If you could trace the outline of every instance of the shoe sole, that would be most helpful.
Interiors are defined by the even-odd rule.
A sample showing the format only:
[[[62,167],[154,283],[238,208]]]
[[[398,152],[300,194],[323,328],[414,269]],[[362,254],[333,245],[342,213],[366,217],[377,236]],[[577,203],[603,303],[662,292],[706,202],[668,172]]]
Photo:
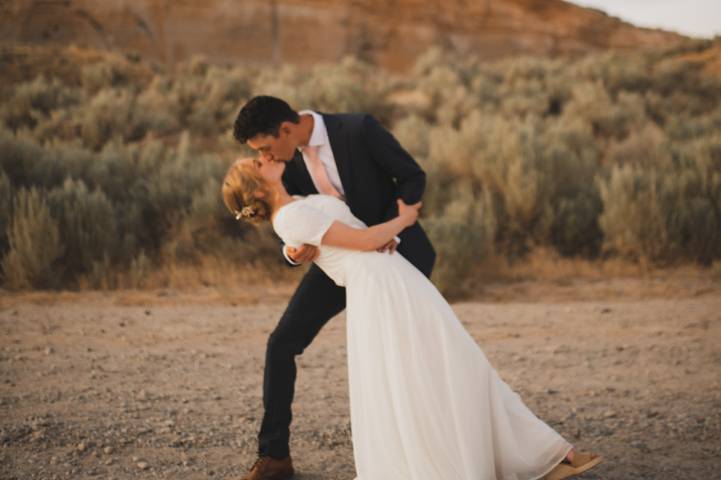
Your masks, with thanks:
[[[275,475],[271,477],[268,477],[268,480],[289,480],[293,478],[294,476],[294,472],[293,472],[289,474],[281,474]]]
[[[556,466],[557,467],[541,479],[543,480],[564,480],[578,475],[588,470],[597,465],[602,461],[602,457],[597,457],[578,467],[574,467],[569,464],[563,463]]]
[[[602,462],[603,458],[603,457],[599,456],[582,465],[578,467],[575,467],[575,471],[573,475],[577,475],[586,471],[592,468]]]

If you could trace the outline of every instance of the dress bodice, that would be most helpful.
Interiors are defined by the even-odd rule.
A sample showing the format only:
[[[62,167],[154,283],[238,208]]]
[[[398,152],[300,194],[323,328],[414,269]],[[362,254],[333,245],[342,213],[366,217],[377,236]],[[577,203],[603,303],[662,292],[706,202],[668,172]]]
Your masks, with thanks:
[[[366,224],[353,215],[348,205],[338,198],[328,195],[316,194],[303,197],[283,206],[276,214],[273,220],[273,229],[288,246],[297,247],[303,244],[310,244],[320,247],[320,253],[315,262],[338,286],[346,286],[347,274],[353,264],[357,266],[357,260],[368,257],[377,252],[364,252],[329,246],[320,244],[322,237],[334,221],[339,221],[351,227],[361,229],[367,228]]]

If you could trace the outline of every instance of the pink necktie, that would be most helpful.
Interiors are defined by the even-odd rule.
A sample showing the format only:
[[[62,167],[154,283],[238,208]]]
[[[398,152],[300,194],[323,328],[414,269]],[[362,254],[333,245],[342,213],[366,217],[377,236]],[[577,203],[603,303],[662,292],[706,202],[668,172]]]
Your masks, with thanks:
[[[319,147],[317,146],[303,146],[303,151],[306,155],[308,160],[308,164],[311,176],[315,183],[320,193],[334,196],[342,199],[341,194],[334,188],[329,179],[326,171],[319,157],[318,151]]]

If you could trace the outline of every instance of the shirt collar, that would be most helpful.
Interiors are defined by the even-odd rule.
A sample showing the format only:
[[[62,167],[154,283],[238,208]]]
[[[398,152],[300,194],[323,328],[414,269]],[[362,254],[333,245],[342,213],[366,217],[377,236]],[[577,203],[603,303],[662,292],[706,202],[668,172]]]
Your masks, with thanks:
[[[303,110],[298,112],[301,115],[308,114],[313,116],[314,122],[313,130],[307,146],[315,146],[319,147],[328,143],[327,130],[322,115],[319,114],[311,110]],[[302,148],[298,149],[302,151]]]

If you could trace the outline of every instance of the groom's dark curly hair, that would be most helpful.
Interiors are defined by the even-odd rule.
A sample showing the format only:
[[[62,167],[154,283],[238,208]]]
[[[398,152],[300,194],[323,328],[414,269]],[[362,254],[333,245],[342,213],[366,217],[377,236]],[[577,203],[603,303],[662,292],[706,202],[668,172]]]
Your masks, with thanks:
[[[247,102],[242,108],[238,114],[234,123],[234,128],[233,135],[240,143],[244,143],[258,135],[271,135],[277,138],[280,125],[285,121],[289,121],[297,124],[300,120],[299,114],[295,111],[283,100],[272,96],[256,96]]]

